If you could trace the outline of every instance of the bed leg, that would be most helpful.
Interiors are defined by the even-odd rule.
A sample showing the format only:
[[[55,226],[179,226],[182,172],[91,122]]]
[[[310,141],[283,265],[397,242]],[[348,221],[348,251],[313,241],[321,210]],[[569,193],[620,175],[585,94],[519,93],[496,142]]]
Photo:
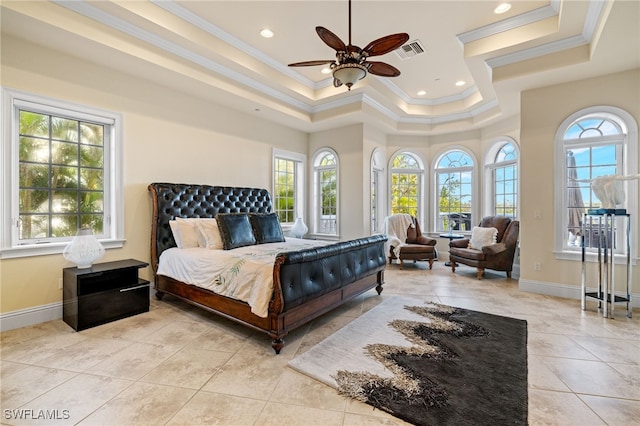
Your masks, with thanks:
[[[155,296],[158,300],[162,300],[162,297],[163,299],[165,293],[161,291],[156,291]]]
[[[274,338],[272,342],[272,347],[274,350],[276,354],[280,354],[280,352],[284,345],[284,340],[281,338]]]

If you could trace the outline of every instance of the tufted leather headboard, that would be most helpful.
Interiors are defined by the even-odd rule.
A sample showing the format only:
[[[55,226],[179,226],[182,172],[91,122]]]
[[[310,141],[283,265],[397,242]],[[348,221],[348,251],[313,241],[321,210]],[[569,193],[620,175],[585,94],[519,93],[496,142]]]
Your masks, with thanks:
[[[266,189],[254,188],[212,186],[199,184],[152,183],[148,187],[153,199],[153,211],[151,245],[151,263],[155,274],[157,270],[158,260],[163,251],[176,245],[170,226],[169,221],[177,217],[188,218],[213,218],[219,213],[238,213],[242,212],[263,213],[268,213],[272,211],[272,204],[270,194]]]

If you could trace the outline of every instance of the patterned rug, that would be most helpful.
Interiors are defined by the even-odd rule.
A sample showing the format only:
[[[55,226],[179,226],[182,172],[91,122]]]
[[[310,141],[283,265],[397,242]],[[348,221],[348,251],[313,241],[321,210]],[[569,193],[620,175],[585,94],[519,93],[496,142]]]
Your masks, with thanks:
[[[526,425],[528,412],[527,373],[527,321],[430,303],[394,295],[309,350],[290,361],[290,367],[334,387],[342,394],[364,402],[408,422],[418,425]]]

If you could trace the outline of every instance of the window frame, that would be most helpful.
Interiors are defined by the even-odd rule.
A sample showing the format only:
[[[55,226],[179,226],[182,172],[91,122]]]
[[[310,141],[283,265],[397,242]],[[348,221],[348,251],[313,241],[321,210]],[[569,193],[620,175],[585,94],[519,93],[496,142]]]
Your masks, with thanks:
[[[619,144],[618,152],[622,154],[622,159],[618,161],[622,169],[615,173],[623,175],[638,175],[638,126],[633,116],[621,109],[609,106],[592,106],[575,112],[568,117],[559,125],[554,138],[555,146],[555,192],[554,227],[555,235],[554,254],[557,259],[564,260],[582,261],[581,247],[569,247],[565,233],[568,227],[567,208],[567,190],[568,174],[566,156],[567,150],[585,147],[604,146]],[[564,139],[565,135],[568,129],[574,124],[590,117],[605,118],[618,124],[622,131],[622,135],[596,137],[580,139]],[[638,220],[634,212],[638,211],[638,201],[637,192],[629,195],[629,188],[637,188],[638,181],[624,181],[626,197],[624,208],[631,212],[630,221],[631,235],[637,235],[638,229]],[[586,248],[585,252],[587,261],[592,262],[597,261],[597,248]],[[631,255],[634,265],[637,259],[638,242],[632,238]],[[614,253],[615,262],[623,262],[625,257],[618,248]],[[618,239],[623,231],[618,228]]]
[[[415,215],[420,223],[424,223],[425,202],[424,197],[424,192],[426,176],[424,162],[418,153],[417,153],[404,149],[396,152],[390,157],[388,164],[389,173],[388,174],[388,215],[393,214],[393,197],[392,195],[394,190],[393,181],[394,174],[400,173],[418,176],[417,177],[417,194],[416,211]],[[412,157],[418,164],[418,168],[394,168],[393,165],[394,160],[401,155],[407,155]]]
[[[439,223],[440,196],[439,181],[439,174],[445,174],[470,172],[471,176],[470,183],[471,191],[469,229],[465,230],[455,230],[455,233],[470,234],[473,225],[478,222],[477,217],[479,210],[478,194],[477,187],[478,161],[474,154],[468,149],[462,146],[450,146],[436,155],[433,161],[433,184],[432,186],[433,194],[432,198],[433,202],[433,214],[432,225],[434,232],[439,233],[449,232],[449,229],[440,228]],[[443,157],[454,151],[460,151],[467,155],[473,163],[473,166],[439,168],[438,165]]]
[[[519,220],[520,214],[520,150],[519,146],[515,140],[509,137],[502,137],[495,140],[485,156],[485,171],[484,176],[485,182],[489,182],[492,184],[486,187],[486,191],[484,195],[483,212],[483,216],[496,215],[496,195],[495,190],[496,180],[496,170],[504,167],[516,165],[515,206],[515,212],[514,219]],[[508,143],[514,147],[517,157],[516,159],[498,162],[495,160],[498,154]]]
[[[371,216],[370,227],[370,232],[372,235],[384,232],[382,228],[384,219],[384,213],[385,209],[383,203],[385,198],[383,195],[385,192],[383,186],[385,179],[385,160],[384,153],[381,148],[377,148],[372,152],[370,166],[371,179],[370,198],[370,212]]]
[[[314,234],[324,237],[337,237],[340,235],[339,228],[340,223],[339,216],[339,198],[339,158],[337,153],[331,148],[325,147],[319,149],[313,157],[313,171],[314,181],[313,186],[314,202],[312,218],[313,222],[312,225]],[[335,201],[335,232],[331,233],[325,232],[321,232],[322,211],[323,207],[322,200],[322,192],[320,175],[324,171],[335,171],[336,186]],[[335,164],[326,166],[319,165],[319,162],[327,155],[332,155],[335,160]]]
[[[122,114],[94,107],[3,87],[1,91],[2,103],[2,149],[0,153],[0,162],[3,167],[2,177],[3,207],[0,211],[1,232],[0,241],[0,259],[56,254],[60,254],[73,236],[47,239],[42,241],[36,240],[22,243],[19,239],[19,225],[18,221],[19,211],[19,134],[17,112],[19,107],[52,115],[63,114],[75,120],[94,120],[98,118],[109,124],[109,141],[105,136],[104,153],[104,234],[97,237],[106,249],[122,247],[125,241],[124,226],[124,201],[122,147],[123,131],[123,119]]]
[[[284,228],[291,228],[295,222],[296,218],[301,217],[307,223],[305,216],[305,206],[306,204],[304,196],[305,192],[305,181],[306,155],[290,151],[274,148],[272,155],[272,181],[271,194],[274,212],[278,213],[276,206],[276,160],[281,159],[288,161],[293,161],[295,166],[294,177],[294,217],[292,222],[280,222]]]

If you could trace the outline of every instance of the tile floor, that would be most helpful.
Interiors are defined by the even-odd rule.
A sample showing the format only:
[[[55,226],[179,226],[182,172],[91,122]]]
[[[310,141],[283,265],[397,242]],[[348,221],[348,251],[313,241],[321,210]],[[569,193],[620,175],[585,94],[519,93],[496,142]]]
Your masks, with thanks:
[[[421,265],[407,265],[403,271],[394,265],[387,268],[385,289],[381,297],[373,291],[293,332],[279,356],[275,356],[266,336],[189,306],[168,296],[162,301],[153,300],[150,312],[77,333],[60,320],[1,333],[1,424],[160,425],[322,425],[399,424],[403,422],[368,406],[339,397],[334,390],[287,367],[288,361],[388,297],[399,293],[446,304],[528,320],[529,419],[530,425],[638,425],[640,420],[640,311],[636,310],[632,319],[625,318],[621,304],[615,320],[603,319],[597,312],[595,302],[590,302],[587,311],[581,312],[579,301],[519,292],[516,280],[508,280],[502,275],[488,273],[485,280],[476,281],[474,270],[463,266],[454,274],[439,261],[432,271]],[[38,416],[58,417],[53,420],[41,420]]]

